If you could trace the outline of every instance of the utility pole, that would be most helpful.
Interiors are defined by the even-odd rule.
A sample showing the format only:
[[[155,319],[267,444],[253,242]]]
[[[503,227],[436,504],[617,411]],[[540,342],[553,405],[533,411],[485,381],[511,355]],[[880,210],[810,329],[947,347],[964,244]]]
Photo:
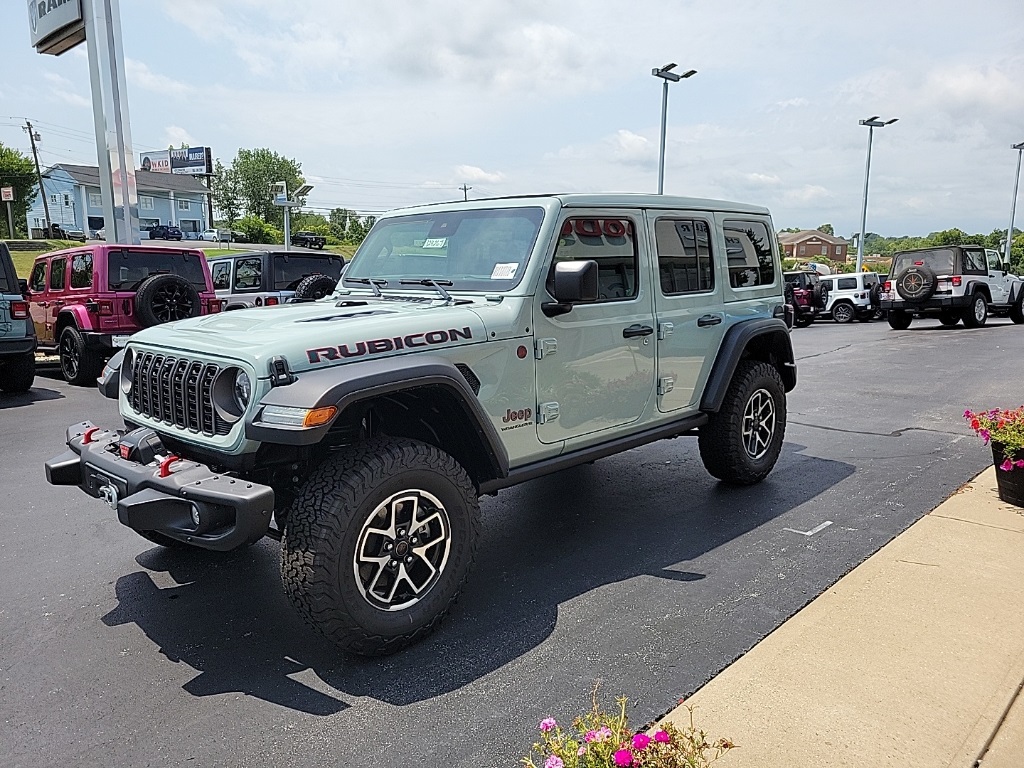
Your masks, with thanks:
[[[52,233],[50,216],[47,198],[43,183],[35,140],[40,138],[33,128],[31,122],[26,119],[26,125],[24,128],[28,133],[30,140],[40,192],[43,203],[46,227],[44,239],[50,238]]]
[[[464,201],[468,201],[468,191],[472,189],[473,188],[468,186],[464,183],[460,188],[464,193]]]

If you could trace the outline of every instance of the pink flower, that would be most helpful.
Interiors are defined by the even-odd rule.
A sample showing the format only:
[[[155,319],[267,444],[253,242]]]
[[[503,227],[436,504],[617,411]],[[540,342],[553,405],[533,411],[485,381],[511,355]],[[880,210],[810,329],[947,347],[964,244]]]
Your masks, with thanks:
[[[1024,460],[1018,460],[1014,461],[1014,466],[1018,468],[1024,468]]]
[[[991,438],[991,435],[988,429],[980,429],[978,433],[983,440],[984,444],[988,444]]]
[[[539,722],[539,727],[540,731],[544,732],[548,732],[557,727],[557,721],[553,718],[546,718]]]
[[[550,755],[546,760],[544,764],[544,768],[564,768],[564,763],[562,759],[555,755]]]
[[[595,741],[602,742],[611,739],[612,735],[611,729],[607,726],[603,726],[595,732]]]
[[[586,732],[584,738],[586,743],[592,742],[598,740],[597,733],[592,730]]]
[[[578,748],[577,755],[581,757],[585,755],[587,750],[586,745],[582,745]]]
[[[658,730],[654,736],[655,741],[662,743],[668,743],[670,740],[670,736],[668,732],[663,730]]]
[[[970,419],[972,416],[972,412],[968,409],[964,411],[963,417],[966,419]]]
[[[1004,471],[1010,471],[1013,469],[1014,465],[1012,460],[1007,458],[1002,463],[999,468]]]
[[[615,765],[618,766],[632,766],[633,758],[631,751],[627,749],[620,749],[615,752],[613,756]]]
[[[650,737],[643,733],[638,733],[633,736],[632,743],[634,750],[643,750],[648,746],[651,741]]]

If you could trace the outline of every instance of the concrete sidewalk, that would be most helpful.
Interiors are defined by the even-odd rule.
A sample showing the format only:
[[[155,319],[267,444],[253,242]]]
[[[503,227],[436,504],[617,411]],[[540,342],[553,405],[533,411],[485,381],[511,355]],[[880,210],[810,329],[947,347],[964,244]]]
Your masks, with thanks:
[[[722,768],[780,768],[860,766],[1021,768],[1024,764],[1024,691],[1018,696],[1024,677],[1024,510],[999,502],[991,467],[834,585],[686,701],[696,708],[696,724],[714,738],[725,737],[740,745],[721,760]],[[688,724],[689,713],[682,706],[667,716],[681,726]]]

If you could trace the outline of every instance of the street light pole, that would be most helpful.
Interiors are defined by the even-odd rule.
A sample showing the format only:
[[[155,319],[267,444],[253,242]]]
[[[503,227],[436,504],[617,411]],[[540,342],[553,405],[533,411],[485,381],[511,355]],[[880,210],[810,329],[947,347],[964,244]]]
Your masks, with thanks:
[[[1021,142],[1010,147],[1018,151],[1018,155],[1013,192],[1011,203],[1010,220],[1008,228],[1005,249],[1005,260],[1008,265],[1011,261],[1011,252],[1015,214],[1015,208],[1018,191],[1019,180],[1021,167],[1021,157],[1024,152],[1024,142]]]
[[[861,224],[856,266],[857,273],[862,272],[864,252],[864,243],[866,236],[866,220],[872,145],[874,127],[880,128],[898,121],[898,117],[885,121],[880,121],[878,115],[859,121],[860,125],[869,127],[869,134],[864,184]]]
[[[663,91],[661,121],[658,183],[658,195],[664,194],[664,170],[666,143],[667,119],[668,87],[670,82],[677,82],[682,79],[686,79],[697,73],[695,69],[682,74],[678,74],[671,71],[676,67],[677,63],[669,63],[660,68],[652,68],[652,75],[663,79]]]

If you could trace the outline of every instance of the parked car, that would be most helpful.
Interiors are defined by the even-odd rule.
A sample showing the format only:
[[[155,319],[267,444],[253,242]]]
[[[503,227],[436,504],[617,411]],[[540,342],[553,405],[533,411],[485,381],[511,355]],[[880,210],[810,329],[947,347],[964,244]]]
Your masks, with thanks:
[[[880,307],[887,312],[890,326],[899,331],[910,327],[913,317],[937,317],[944,326],[955,326],[961,319],[967,327],[982,327],[990,314],[1011,318],[1014,323],[1024,323],[1024,281],[1010,272],[1010,267],[997,251],[976,246],[941,246],[900,252],[894,256],[889,274],[883,286]]]
[[[244,243],[248,243],[249,241],[247,234],[241,231],[234,230],[230,230],[231,234],[231,239],[233,242]]]
[[[32,386],[35,373],[35,359],[36,339],[28,302],[25,297],[25,281],[18,279],[7,245],[0,241],[0,391],[11,393],[25,392]]]
[[[794,325],[798,327],[807,327],[817,318],[825,314],[825,309],[828,298],[828,287],[821,282],[821,278],[817,272],[808,270],[784,272],[786,301],[793,307]]]
[[[875,318],[880,306],[881,283],[879,275],[873,272],[852,273],[831,275],[819,277],[821,284],[827,287],[827,299],[824,311],[837,323],[849,323],[855,319],[861,322],[868,322]]]
[[[181,241],[183,238],[183,233],[177,226],[169,225],[155,225],[149,229],[149,239],[160,239]]]
[[[291,234],[291,244],[312,249],[323,249],[326,244],[326,237],[307,231],[300,231]]]
[[[204,241],[221,242],[229,242],[232,238],[232,234],[230,230],[218,229],[208,229],[201,232],[199,239]]]
[[[73,225],[68,225],[53,223],[51,225],[51,236],[56,239],[67,240],[76,240],[81,242],[85,242],[87,238],[85,232]]]
[[[159,544],[223,551],[246,546],[267,534],[279,538],[284,590],[300,616],[344,650],[366,654],[390,654],[426,636],[452,607],[467,579],[481,533],[479,496],[661,439],[694,436],[706,471],[730,485],[753,485],[772,472],[784,443],[788,393],[796,386],[796,365],[785,313],[777,237],[766,208],[670,196],[589,194],[522,197],[442,204],[389,212],[377,220],[341,279],[341,301],[310,302],[189,320],[140,332],[107,367],[99,388],[106,397],[118,399],[121,419],[105,429],[83,420],[67,428],[65,452],[46,462],[46,479],[106,500],[120,522]],[[201,386],[163,371],[196,370]],[[687,477],[676,468],[664,481],[685,489]],[[195,408],[177,409],[189,397]]]
[[[218,297],[223,300],[225,311],[260,306],[274,306],[293,300],[313,300],[322,298],[334,291],[345,264],[343,257],[335,254],[311,254],[289,251],[253,251],[216,258],[210,261],[212,280]]]
[[[40,348],[58,352],[64,378],[74,384],[94,383],[108,357],[126,344],[130,335],[140,329],[171,321],[220,311],[221,303],[214,292],[207,262],[201,250],[167,246],[132,246],[108,244],[93,245],[49,253],[36,258],[27,284],[30,313]]]

